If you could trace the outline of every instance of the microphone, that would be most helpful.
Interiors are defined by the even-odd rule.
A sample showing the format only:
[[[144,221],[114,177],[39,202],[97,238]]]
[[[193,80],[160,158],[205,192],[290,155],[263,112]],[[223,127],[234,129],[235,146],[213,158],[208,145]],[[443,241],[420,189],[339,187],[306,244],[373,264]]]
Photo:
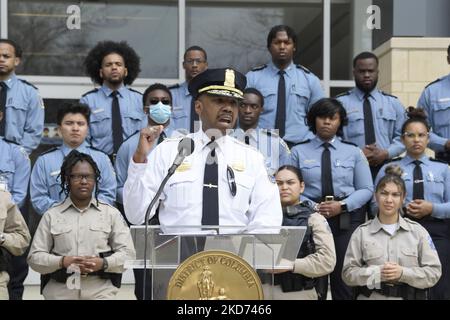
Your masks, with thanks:
[[[175,172],[178,167],[183,162],[184,158],[192,154],[195,145],[193,140],[189,137],[185,137],[178,143],[178,153],[172,165],[169,169],[167,174],[161,183],[160,186],[148,207],[145,216],[145,222],[144,245],[144,254],[143,293],[143,300],[145,300],[146,293],[145,287],[146,289],[147,261],[147,253],[148,231],[149,216],[152,209],[158,200],[162,192],[164,187],[169,179]]]
[[[187,137],[185,137],[179,142],[178,147],[178,153],[172,165],[169,169],[169,175],[172,175],[175,171],[180,165],[187,156],[191,155],[194,150],[195,146],[194,142],[191,138]]]

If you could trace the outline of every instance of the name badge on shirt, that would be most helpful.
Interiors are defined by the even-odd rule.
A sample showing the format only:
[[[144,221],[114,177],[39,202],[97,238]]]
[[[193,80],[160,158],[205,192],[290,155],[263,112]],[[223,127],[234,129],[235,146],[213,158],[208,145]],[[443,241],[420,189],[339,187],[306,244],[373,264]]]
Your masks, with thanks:
[[[176,170],[176,172],[183,172],[187,171],[191,169],[191,163],[187,161],[183,161],[180,165]]]
[[[92,110],[92,113],[95,114],[102,112],[104,112],[105,109],[104,108],[100,108],[98,109]]]
[[[240,162],[239,160],[232,163],[232,168],[237,171],[241,172],[245,170],[245,163],[241,160]]]
[[[50,173],[50,176],[56,176],[60,174],[60,170],[56,170],[58,171],[54,171]]]
[[[314,159],[305,159],[304,162],[304,164],[312,164],[316,162],[316,160]]]
[[[450,101],[450,97],[448,98],[444,98],[437,100],[440,102],[449,102]]]

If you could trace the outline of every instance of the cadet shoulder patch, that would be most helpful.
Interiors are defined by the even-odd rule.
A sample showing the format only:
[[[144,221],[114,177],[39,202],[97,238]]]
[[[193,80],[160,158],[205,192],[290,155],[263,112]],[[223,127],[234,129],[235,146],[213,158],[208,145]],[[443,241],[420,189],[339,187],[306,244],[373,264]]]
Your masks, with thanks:
[[[83,94],[82,97],[84,97],[90,94],[95,93],[100,89],[96,88],[94,89],[89,91]]]
[[[355,145],[355,143],[343,140],[341,140],[342,143],[350,145],[357,147],[358,147],[356,143]]]
[[[143,94],[139,91],[132,88],[127,88],[131,91],[137,93],[140,95],[141,95]]]
[[[267,66],[267,64],[263,64],[265,65],[262,65],[252,68],[251,71],[259,71],[265,69]]]
[[[298,69],[302,69],[305,73],[310,74],[311,72],[310,70],[303,66],[299,64],[296,64],[296,66]]]
[[[172,85],[168,87],[169,90],[179,88],[180,86],[181,85],[177,83],[177,84]]]
[[[435,80],[426,85],[425,88],[427,88],[432,85],[436,83],[441,81],[443,78],[439,78]]]
[[[392,97],[398,99],[398,97],[390,94],[383,91],[381,91],[382,94],[386,96]]]
[[[27,81],[23,79],[19,79],[19,80],[27,85],[31,86],[32,87],[37,90],[39,89],[34,85]]]

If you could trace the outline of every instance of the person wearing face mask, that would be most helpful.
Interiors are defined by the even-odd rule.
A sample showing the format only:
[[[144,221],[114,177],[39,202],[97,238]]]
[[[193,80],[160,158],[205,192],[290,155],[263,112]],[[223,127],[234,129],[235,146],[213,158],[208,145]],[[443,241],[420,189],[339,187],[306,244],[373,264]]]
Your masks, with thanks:
[[[156,83],[147,88],[143,95],[144,112],[147,114],[149,126],[163,125],[164,129],[161,133],[155,146],[168,137],[182,135],[169,126],[172,112],[172,95],[169,89],[164,84]],[[123,208],[123,188],[128,175],[128,165],[138,145],[139,139],[139,131],[129,137],[121,146],[118,151],[115,164],[117,182],[118,186],[117,191],[117,206],[126,219]],[[143,269],[133,269],[135,280],[135,294],[138,301],[143,299]],[[146,299],[152,299],[151,280],[151,270],[148,270],[147,276]],[[157,224],[158,220],[156,216],[151,222]]]
[[[172,96],[170,91],[164,84],[156,83],[147,88],[143,95],[144,112],[147,114],[149,126],[153,126],[162,125],[164,128],[159,137],[154,147],[168,137],[176,136],[180,136],[181,134],[170,126],[170,121],[172,106]],[[121,146],[118,151],[115,164],[117,183],[117,201],[121,206],[123,203],[123,187],[127,178],[128,165],[138,145],[139,139],[139,131],[137,131],[127,139]]]

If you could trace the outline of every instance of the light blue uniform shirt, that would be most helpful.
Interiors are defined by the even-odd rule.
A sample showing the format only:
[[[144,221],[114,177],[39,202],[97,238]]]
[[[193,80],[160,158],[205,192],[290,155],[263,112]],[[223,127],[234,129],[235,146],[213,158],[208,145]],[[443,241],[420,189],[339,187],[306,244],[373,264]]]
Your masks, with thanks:
[[[290,163],[290,151],[287,145],[275,132],[271,133],[270,130],[258,128],[254,129],[250,129],[246,132],[239,128],[233,131],[233,137],[245,144],[245,136],[249,136],[249,144],[262,153],[268,173],[273,176],[280,166]]]
[[[422,162],[420,166],[422,170],[424,189],[424,200],[431,202],[433,205],[432,216],[436,218],[443,219],[450,218],[450,169],[447,164],[436,160],[431,160],[424,154],[419,160]],[[385,174],[385,168],[390,165],[399,165],[403,171],[402,179],[405,181],[406,193],[405,206],[412,201],[413,193],[413,174],[415,166],[414,159],[407,155],[403,158],[397,159],[386,164],[381,168],[375,180],[375,187]],[[374,210],[372,211],[376,211],[376,204],[374,200],[372,202]]]
[[[139,142],[140,134],[140,130],[127,139],[121,146],[118,151],[116,158],[115,164],[117,183],[117,202],[123,204],[123,188],[127,178],[128,174],[128,168],[130,161],[136,151]],[[164,139],[169,137],[182,135],[174,131],[169,127],[165,128],[162,134],[164,134]],[[157,144],[155,143],[149,154],[154,150]]]
[[[450,139],[450,74],[433,82],[426,87],[418,100],[417,107],[422,108],[425,110],[428,116],[428,121],[432,128],[432,132],[430,136],[430,141],[429,146],[436,152],[444,151],[446,142]]]
[[[37,88],[25,81],[20,79],[13,73],[11,77],[4,82],[7,87],[6,112],[5,137],[8,140],[13,141],[24,147],[28,154],[37,148],[40,142],[42,134],[44,122],[44,104],[42,99],[39,95]]]
[[[378,147],[388,151],[390,159],[395,157],[404,152],[405,148],[401,141],[401,128],[406,118],[405,113],[405,109],[397,98],[381,91],[375,88],[370,94],[369,99],[371,105],[376,143]],[[365,147],[364,114],[363,106],[365,93],[356,87],[349,91],[336,97],[343,105],[346,110],[348,119],[348,125],[343,127],[343,139],[353,143],[362,149]]]
[[[112,117],[112,107],[113,97],[111,96],[112,90],[105,85],[101,87],[93,90],[83,95],[79,102],[89,105],[91,112],[89,127],[89,135],[87,139],[93,147],[102,151],[109,155],[113,153]],[[127,87],[123,86],[118,89],[119,104],[122,121],[123,137],[123,141],[135,132],[147,126],[147,117],[143,110],[142,94]]]
[[[30,161],[28,155],[24,149],[13,143],[8,142],[3,139],[0,139],[0,176],[4,179],[6,179],[8,191],[11,193],[13,200],[20,208],[24,203],[27,193],[31,169]]]
[[[370,169],[367,161],[361,149],[349,143],[344,143],[340,139],[335,137],[330,143],[329,151],[330,149],[332,176],[333,180],[332,182],[335,197],[344,198],[349,211],[353,211],[360,208],[367,203],[371,199],[373,191],[373,184]],[[301,169],[305,184],[305,190],[302,195],[310,200],[315,199],[322,198],[321,169],[321,161],[324,142],[317,136],[311,140],[294,146],[291,150],[291,164]]]
[[[61,146],[50,150],[40,155],[37,159],[34,165],[31,176],[30,191],[32,205],[38,214],[44,214],[49,208],[65,199],[65,194],[61,193],[61,186],[60,171],[64,158],[73,150],[64,144]],[[96,163],[99,169],[101,176],[99,183],[99,192],[98,199],[107,203],[113,205],[116,197],[116,188],[117,184],[114,169],[108,156],[104,153],[94,149],[85,142],[75,150],[90,155]]]
[[[313,103],[325,96],[321,86],[320,81],[315,75],[305,68],[292,63],[289,67],[285,69],[286,101],[286,111],[285,134],[282,138],[286,141],[297,143],[314,137],[305,122],[306,115]],[[255,88],[259,90],[264,97],[264,109],[260,116],[258,127],[269,129],[275,128],[277,105],[279,74],[279,69],[271,62],[263,67],[255,68],[247,74],[247,88]]]
[[[186,134],[190,132],[191,110],[191,103],[192,97],[188,90],[188,82],[184,82],[179,84],[169,87],[172,95],[172,112],[170,120],[170,127],[174,130],[186,130]]]

